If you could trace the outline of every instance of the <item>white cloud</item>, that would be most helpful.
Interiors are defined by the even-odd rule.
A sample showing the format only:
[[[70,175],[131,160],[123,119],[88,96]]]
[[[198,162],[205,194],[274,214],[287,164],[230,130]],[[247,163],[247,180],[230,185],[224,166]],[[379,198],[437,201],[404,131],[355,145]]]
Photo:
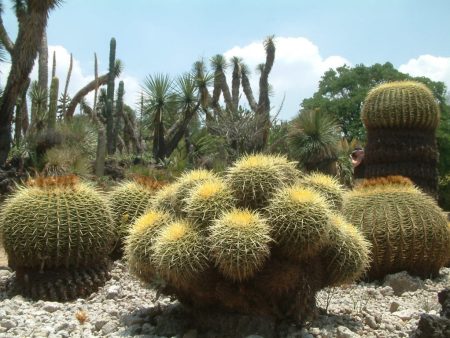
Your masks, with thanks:
[[[446,83],[447,87],[450,87],[450,57],[443,57],[435,56],[427,54],[428,55],[421,55],[417,58],[410,59],[406,64],[400,65],[399,70],[404,73],[407,73],[413,76],[425,76],[429,78],[434,81],[442,81]]]
[[[336,68],[345,64],[350,65],[352,64],[342,56],[330,56],[325,58],[321,55],[317,46],[307,39],[302,37],[277,37],[275,41],[276,45],[275,63],[269,76],[269,81],[273,87],[275,96],[272,100],[274,109],[277,110],[282,100],[284,95],[286,95],[284,105],[279,117],[283,119],[289,119],[297,114],[301,101],[305,98],[312,96],[314,92],[318,89],[318,84],[323,73],[331,68]],[[262,41],[258,41],[242,47],[237,46],[223,53],[228,59],[234,56],[240,56],[248,66],[253,70],[259,64],[265,62],[265,53]],[[256,97],[258,86],[258,75],[254,72],[251,81]]]
[[[51,75],[53,58],[53,54],[55,51],[56,61],[56,75],[59,79],[59,96],[61,96],[64,90],[66,80],[70,62],[70,52],[62,46],[58,45],[54,46],[50,45],[48,48],[49,60],[49,83]],[[81,63],[74,56],[71,76],[68,88],[68,95],[72,97],[83,87],[94,79],[94,68],[93,63],[87,67],[82,67]],[[140,91],[139,81],[125,72],[122,73],[119,79],[124,81],[125,89],[125,95],[124,102],[134,108]],[[10,63],[0,63],[0,83],[3,88],[5,86],[10,67]],[[31,80],[36,80],[38,76],[37,61],[30,75]],[[87,97],[87,100],[92,104],[94,95],[92,91]],[[99,76],[105,74],[107,70],[99,69]],[[116,82],[116,90],[117,86],[118,82]]]

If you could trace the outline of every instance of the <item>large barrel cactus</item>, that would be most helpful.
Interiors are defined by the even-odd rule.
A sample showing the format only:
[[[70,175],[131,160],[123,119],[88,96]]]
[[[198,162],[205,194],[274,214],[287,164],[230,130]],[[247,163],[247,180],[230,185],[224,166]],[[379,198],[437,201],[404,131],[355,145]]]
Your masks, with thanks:
[[[367,276],[371,279],[379,279],[388,274],[405,270],[412,274],[425,278],[436,275],[450,257],[450,235],[445,215],[433,199],[416,188],[409,179],[397,176],[367,180],[359,187],[347,195],[344,205],[343,212],[347,219],[358,228],[372,244],[372,253],[373,259]]]
[[[163,184],[148,177],[142,176],[137,176],[133,178],[135,179],[124,182],[119,185],[108,194],[108,197],[118,234],[118,240],[113,255],[116,258],[122,255],[124,239],[128,234],[131,224],[148,209],[151,199],[155,194],[163,185]]]
[[[8,264],[16,273],[16,283],[20,291],[25,295],[35,299],[67,300],[89,295],[106,281],[110,265],[108,255],[112,250],[116,234],[108,204],[99,192],[87,184],[79,182],[76,177],[51,177],[31,180],[24,186],[18,189],[2,206],[0,221],[3,244],[8,257]]]
[[[363,274],[368,264],[369,244],[355,228],[338,217],[329,207],[325,199],[305,183],[301,185],[294,182],[302,175],[284,158],[279,156],[251,155],[237,161],[227,172],[223,179],[213,175],[181,189],[179,185],[185,185],[184,178],[161,190],[154,199],[154,208],[136,222],[130,232],[125,250],[132,272],[145,282],[159,285],[163,293],[174,295],[201,316],[218,309],[253,315],[259,315],[303,321],[315,313],[315,293],[326,286],[350,282]],[[161,201],[170,201],[170,207],[165,208],[166,204]]]
[[[367,144],[365,148],[365,178],[382,177],[392,175],[401,175],[409,178],[426,192],[434,196],[436,195],[438,180],[437,170],[438,152],[435,134],[440,118],[439,108],[431,91],[421,83],[409,81],[387,83],[377,86],[369,92],[364,102],[361,113],[362,120],[367,130]]]

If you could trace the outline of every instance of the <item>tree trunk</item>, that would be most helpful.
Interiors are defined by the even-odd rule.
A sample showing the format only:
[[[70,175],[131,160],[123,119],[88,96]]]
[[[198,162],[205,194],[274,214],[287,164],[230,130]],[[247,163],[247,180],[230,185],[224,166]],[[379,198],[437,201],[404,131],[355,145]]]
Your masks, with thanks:
[[[26,82],[31,71],[41,42],[43,33],[47,24],[48,12],[52,6],[52,2],[33,1],[29,1],[27,12],[22,17],[19,24],[19,29],[15,45],[11,55],[11,67],[0,107],[0,166],[5,164],[11,147],[11,124],[16,100],[24,83]]]
[[[115,112],[115,122],[113,134],[114,135],[113,140],[113,147],[115,150],[118,144],[118,139],[122,130],[123,130],[123,124],[122,124],[124,112],[123,113],[124,106],[123,102],[124,88],[124,82],[120,80],[119,84],[117,96],[117,100]]]
[[[250,107],[252,111],[256,112],[258,109],[258,105],[254,97],[253,93],[248,76],[247,72],[242,71],[242,85],[244,93],[248,101]]]
[[[234,111],[237,111],[239,102],[239,95],[240,79],[241,75],[240,74],[240,70],[239,59],[235,58],[233,61],[234,66],[232,76],[232,106]]]
[[[182,118],[178,119],[176,123],[170,128],[165,139],[165,157],[169,157],[176,148],[178,144],[185,134],[189,123],[195,115],[199,108],[200,103],[196,103],[198,104],[191,110],[185,111]]]
[[[164,127],[162,119],[162,113],[161,111],[157,111],[155,115],[154,122],[153,124],[155,127],[153,138],[153,156],[155,160],[159,161],[164,159],[166,153],[165,148],[164,131]]]
[[[104,74],[97,79],[97,82],[95,79],[93,80],[84,87],[77,92],[70,102],[67,108],[66,115],[69,118],[73,117],[75,110],[77,106],[80,102],[82,98],[86,96],[86,95],[97,87],[100,86],[107,84],[108,80],[108,74]]]
[[[107,122],[106,126],[107,148],[108,154],[112,155],[115,151],[114,146],[114,134],[113,130],[114,126],[114,118],[113,114],[114,104],[114,83],[115,79],[114,72],[115,59],[116,49],[116,41],[113,37],[110,42],[109,67],[107,89],[107,97],[106,118]]]

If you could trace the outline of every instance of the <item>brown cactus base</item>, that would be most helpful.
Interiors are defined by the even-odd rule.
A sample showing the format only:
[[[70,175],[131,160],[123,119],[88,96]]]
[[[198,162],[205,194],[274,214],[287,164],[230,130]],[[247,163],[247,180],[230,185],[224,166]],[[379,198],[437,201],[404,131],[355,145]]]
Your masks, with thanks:
[[[191,309],[193,313],[205,313],[221,311],[256,316],[270,317],[274,320],[285,320],[296,323],[301,323],[313,319],[317,314],[315,296],[318,291],[324,287],[321,263],[319,259],[315,258],[305,262],[290,262],[286,260],[272,258],[252,280],[241,282],[236,282],[226,279],[212,267],[196,280],[186,281],[175,283],[170,283],[161,292],[174,296],[184,305]]]
[[[14,284],[14,288],[18,293],[35,300],[58,301],[63,302],[86,297],[98,290],[99,287],[103,286],[110,277],[109,272],[111,268],[110,261],[100,264],[95,267],[87,267],[67,269],[65,268],[40,271],[24,268],[16,268],[16,278]]]

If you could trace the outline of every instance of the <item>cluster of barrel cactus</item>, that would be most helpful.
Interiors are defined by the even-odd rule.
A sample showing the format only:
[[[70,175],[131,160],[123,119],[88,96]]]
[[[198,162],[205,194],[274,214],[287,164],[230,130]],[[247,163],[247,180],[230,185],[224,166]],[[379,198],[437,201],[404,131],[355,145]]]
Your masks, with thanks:
[[[348,194],[344,204],[343,211],[348,220],[360,229],[363,234],[372,244],[372,263],[367,275],[371,279],[379,279],[388,274],[403,271],[425,278],[436,276],[441,268],[450,260],[450,233],[448,227],[447,218],[434,200],[412,184],[409,179],[399,176],[389,176],[382,178],[366,180],[363,184]]]
[[[361,111],[361,118],[367,130],[367,143],[365,149],[365,178],[383,177],[393,175],[401,175],[409,178],[423,190],[433,196],[437,194],[438,175],[437,170],[438,153],[435,133],[440,119],[439,107],[431,91],[423,84],[411,81],[401,81],[382,84],[376,87],[369,92],[366,98]]]
[[[108,204],[101,194],[88,184],[81,182],[74,176],[39,178],[31,180],[24,186],[20,188],[1,206],[0,221],[3,245],[7,254],[9,266],[16,271],[16,283],[20,292],[34,299],[67,300],[85,296],[93,292],[107,280],[110,265],[108,255],[113,248],[116,232]]]
[[[131,272],[147,283],[157,283],[164,293],[174,295],[183,303],[196,309],[223,309],[246,313],[295,318],[305,320],[315,310],[315,293],[324,287],[350,282],[363,274],[369,263],[369,244],[357,230],[338,215],[342,199],[342,188],[334,180],[316,176],[305,176],[295,168],[295,164],[280,156],[258,155],[248,155],[233,164],[222,177],[205,170],[195,170],[185,174],[175,182],[158,191],[152,199],[150,210],[135,222],[126,241],[125,252]]]

